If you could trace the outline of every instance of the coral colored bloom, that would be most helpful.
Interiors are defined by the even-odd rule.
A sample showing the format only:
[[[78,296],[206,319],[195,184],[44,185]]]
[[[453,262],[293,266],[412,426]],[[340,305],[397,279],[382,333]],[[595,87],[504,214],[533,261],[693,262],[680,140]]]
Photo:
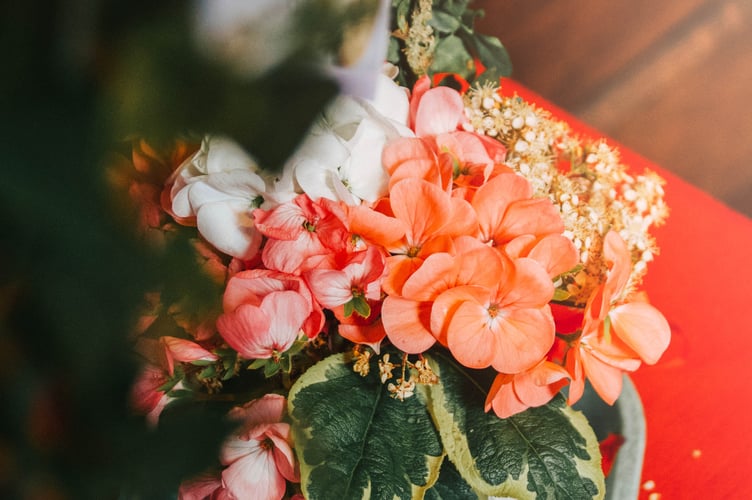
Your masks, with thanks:
[[[382,321],[392,343],[403,351],[410,353],[420,353],[432,346],[437,340],[446,346],[446,329],[442,327],[446,312],[440,307],[434,307],[434,301],[445,291],[458,286],[467,285],[494,286],[508,261],[494,249],[470,237],[459,237],[454,240],[454,253],[435,253],[428,256],[423,263],[405,282],[400,296],[392,295],[385,298]]]
[[[174,361],[182,362],[209,361],[215,361],[219,359],[216,355],[205,349],[196,343],[189,340],[170,336],[162,336],[159,341],[165,346],[166,357],[168,365],[168,372],[172,375],[174,371]]]
[[[533,367],[523,372],[514,375],[504,374],[497,375],[487,396],[485,408],[487,412],[492,408],[499,418],[507,418],[532,407],[539,407],[549,402],[568,382],[570,375],[563,367],[544,359]]]
[[[180,485],[178,493],[178,500],[221,500],[229,498],[225,490],[219,473],[206,473],[185,481]]]
[[[422,179],[427,181],[446,191],[450,190],[453,174],[453,165],[448,158],[440,160],[434,145],[430,140],[422,138],[404,137],[389,142],[384,149],[381,158],[384,167],[389,176],[389,185],[390,189],[397,183],[407,178]]]
[[[169,381],[166,373],[160,368],[156,366],[148,364],[143,369],[137,378],[131,390],[130,399],[131,405],[138,414],[145,415],[147,421],[149,425],[156,427],[161,413],[164,409],[173,399],[164,391],[159,389]],[[178,389],[182,388],[182,383],[179,382],[174,388]]]
[[[471,368],[484,368],[490,366],[503,373],[516,373],[529,369],[543,358],[554,343],[554,323],[548,303],[553,294],[553,286],[547,272],[536,262],[525,258],[513,261],[513,265],[505,266],[502,273],[497,276],[498,284],[491,286],[470,285],[453,288],[439,295],[433,307],[445,313],[440,329],[446,332],[447,345],[454,356],[461,364]]]
[[[235,498],[252,498],[260,500],[279,500],[284,496],[286,489],[286,481],[299,482],[299,474],[291,444],[290,425],[282,422],[287,400],[282,395],[270,394],[229,412],[232,419],[241,422],[241,429],[223,445],[220,461],[226,467],[222,472],[222,480],[228,492]]]
[[[502,144],[485,136],[463,131],[454,131],[436,136],[435,141],[436,150],[451,164],[453,181],[456,186],[469,186],[478,187],[494,176],[503,173],[509,173],[514,172],[503,164],[506,150]]]
[[[597,393],[609,404],[613,404],[621,392],[623,371],[635,371],[643,361],[649,364],[656,363],[670,342],[670,327],[664,316],[655,308],[637,296],[624,296],[631,268],[630,254],[625,242],[617,232],[610,231],[604,239],[603,254],[609,269],[606,281],[593,292],[586,305],[583,322],[582,335],[576,345],[567,354],[567,366],[573,379],[569,397],[570,403],[577,401],[583,392],[585,376],[589,379]]]
[[[547,198],[532,198],[533,190],[528,180],[516,174],[502,174],[495,177],[479,188],[472,199],[472,206],[476,210],[479,222],[480,238],[497,246],[501,246],[522,235],[533,235],[540,237],[550,234],[561,234],[564,230],[564,225],[557,209]]]
[[[405,179],[394,185],[390,192],[390,210],[405,235],[398,241],[390,241],[391,237],[377,242],[393,255],[387,258],[388,275],[383,285],[385,292],[390,295],[399,295],[404,282],[422,263],[427,256],[433,253],[445,251],[451,248],[453,237],[473,234],[478,230],[474,212],[468,203],[461,199],[454,198],[437,186],[421,179]],[[367,211],[357,211],[352,214],[355,219],[366,218],[362,220],[355,220],[355,226],[367,226],[369,222]],[[380,218],[374,218],[371,224],[382,224]],[[390,234],[391,228],[386,228],[383,234]],[[377,236],[375,229],[371,235]]]

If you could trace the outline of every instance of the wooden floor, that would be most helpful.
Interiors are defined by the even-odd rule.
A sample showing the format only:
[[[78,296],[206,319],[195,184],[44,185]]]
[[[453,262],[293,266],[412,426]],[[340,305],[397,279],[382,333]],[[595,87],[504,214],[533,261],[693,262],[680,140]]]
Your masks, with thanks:
[[[486,16],[476,24],[478,31],[497,36],[507,48],[515,66],[513,77],[609,136],[703,189],[740,211],[752,217],[752,0],[644,0],[616,1],[590,0],[478,0],[472,5],[485,10]]]

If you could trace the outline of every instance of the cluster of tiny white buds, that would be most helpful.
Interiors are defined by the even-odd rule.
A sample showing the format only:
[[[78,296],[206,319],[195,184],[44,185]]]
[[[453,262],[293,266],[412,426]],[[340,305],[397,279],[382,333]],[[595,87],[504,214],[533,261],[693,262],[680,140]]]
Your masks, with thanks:
[[[466,122],[465,129],[497,139],[507,147],[506,164],[530,182],[535,196],[549,198],[559,210],[566,229],[564,233],[579,251],[581,264],[559,280],[559,288],[567,294],[571,303],[580,304],[585,302],[594,288],[604,281],[607,269],[602,254],[603,237],[610,230],[617,230],[625,241],[632,255],[633,269],[627,289],[631,290],[639,284],[649,262],[657,252],[655,242],[649,231],[653,226],[661,224],[667,216],[667,209],[663,200],[663,179],[651,172],[632,177],[621,162],[618,150],[603,140],[589,141],[572,134],[566,122],[552,118],[551,114],[515,96],[509,97],[502,96],[497,86],[488,85],[472,87],[464,96]],[[569,164],[569,170],[560,167]]]

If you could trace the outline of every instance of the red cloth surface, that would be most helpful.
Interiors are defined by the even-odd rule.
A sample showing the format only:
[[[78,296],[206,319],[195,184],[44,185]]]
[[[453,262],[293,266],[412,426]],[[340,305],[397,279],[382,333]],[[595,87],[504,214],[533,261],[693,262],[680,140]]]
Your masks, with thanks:
[[[664,313],[672,328],[671,344],[661,360],[654,366],[644,366],[631,375],[644,405],[647,425],[647,440],[640,498],[652,500],[703,498],[713,499],[752,498],[752,392],[748,370],[752,367],[752,220],[732,210],[702,191],[613,141],[607,141],[621,149],[623,162],[635,172],[650,168],[666,178],[666,201],[671,210],[668,222],[654,231],[661,251],[650,265],[644,285],[651,302]],[[505,95],[518,94],[569,123],[573,130],[585,136],[600,138],[601,134],[514,81],[504,80],[502,87]],[[707,168],[713,168],[710,157]]]

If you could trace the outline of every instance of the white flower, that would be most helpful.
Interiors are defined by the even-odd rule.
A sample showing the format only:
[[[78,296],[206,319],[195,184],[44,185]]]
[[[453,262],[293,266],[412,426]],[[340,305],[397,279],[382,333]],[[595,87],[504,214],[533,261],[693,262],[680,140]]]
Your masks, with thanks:
[[[329,8],[335,7],[342,10],[354,7],[354,0],[339,0],[332,2],[317,0],[197,0],[195,28],[199,46],[210,56],[224,61],[242,75],[250,77],[261,75],[290,56],[297,47],[306,45],[309,41],[296,39],[300,17],[300,8],[320,3]],[[375,90],[375,80],[386,57],[389,37],[390,0],[371,0],[375,8],[372,17],[343,27],[343,41],[338,54],[318,54],[318,68],[338,82],[342,93],[371,99]]]
[[[294,193],[279,192],[268,186],[268,182],[260,175],[258,165],[239,145],[224,137],[207,137],[202,143],[200,150],[183,162],[170,179],[172,183],[171,193],[172,211],[176,216],[184,218],[195,217],[199,233],[218,250],[237,258],[249,259],[258,252],[261,242],[261,236],[255,229],[251,213],[253,209],[259,207],[270,208],[280,202],[293,197]]]
[[[295,178],[301,189],[313,199],[324,198],[343,201],[354,206],[362,201],[373,202],[387,193],[388,176],[383,168],[381,160],[382,151],[387,141],[396,137],[413,135],[408,127],[409,103],[407,89],[400,87],[384,74],[379,74],[377,81],[377,88],[373,99],[365,100],[343,95],[338,97],[322,114],[298,149],[287,163],[286,170],[294,170]]]

